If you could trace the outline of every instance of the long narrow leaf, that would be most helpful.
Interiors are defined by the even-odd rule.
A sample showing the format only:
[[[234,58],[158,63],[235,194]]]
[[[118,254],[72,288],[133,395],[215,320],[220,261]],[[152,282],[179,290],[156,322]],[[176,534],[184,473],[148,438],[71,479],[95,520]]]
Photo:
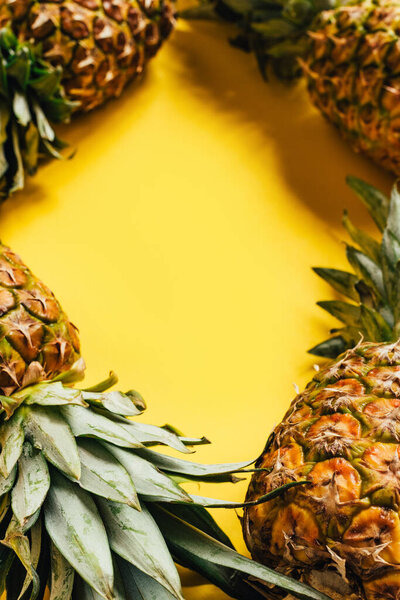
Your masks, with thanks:
[[[125,468],[131,477],[137,491],[141,496],[158,498],[161,501],[178,501],[191,502],[190,498],[187,493],[183,490],[169,477],[160,471],[147,460],[138,456],[134,453],[106,444],[106,447]]]
[[[175,600],[176,596],[163,587],[155,580],[133,565],[122,559],[118,559],[118,564],[123,580],[126,600]]]
[[[42,535],[42,526],[41,519],[38,519],[35,524],[31,529],[31,547],[30,552],[31,560],[31,564],[36,573],[39,561],[41,549]],[[32,579],[31,575],[27,573],[20,594],[21,599],[24,594],[28,589],[31,583]],[[29,600],[34,600],[36,593],[33,589],[32,594]],[[37,591],[37,596],[39,593],[39,588]],[[40,582],[40,580],[38,574],[38,578]]]
[[[1,446],[0,463],[0,473],[4,478],[8,478],[15,466],[22,452],[25,435],[22,425],[23,418],[21,410],[17,410],[9,420],[4,423],[0,429],[0,442]]]
[[[141,449],[135,452],[162,470],[168,471],[192,477],[211,479],[216,476],[227,475],[227,480],[231,480],[229,476],[252,464],[254,460],[237,463],[204,464],[186,461],[178,458],[167,456],[149,449]]]
[[[51,570],[50,593],[49,600],[70,600],[72,593],[74,581],[74,575],[75,571],[64,557],[59,551],[53,543],[51,546]]]
[[[29,442],[25,442],[23,451],[18,463],[18,478],[11,495],[11,504],[13,512],[20,523],[24,525],[31,516],[42,506],[50,486],[50,479],[47,464],[41,452],[33,448]]]
[[[105,448],[93,440],[87,439],[81,439],[78,443],[78,449],[81,462],[81,477],[79,483],[86,490],[113,501],[125,503],[140,510],[140,505],[132,478],[125,467]],[[109,445],[110,448],[114,446]]]
[[[349,175],[346,179],[347,183],[355,192],[364,203],[380,231],[384,230],[389,210],[389,199],[377,189],[358,178]]]
[[[111,547],[114,552],[155,579],[178,599],[182,599],[180,588],[180,579],[162,536],[153,518],[143,503],[141,513],[126,505],[115,503],[99,498],[98,505],[106,527]]]
[[[82,395],[85,401],[94,406],[105,409],[110,412],[118,415],[127,416],[138,416],[142,411],[137,408],[131,397],[118,391],[114,391],[106,393],[101,393],[87,392],[83,391]]]
[[[80,575],[102,596],[108,600],[113,600],[113,569],[111,555],[106,532],[100,516],[90,495],[85,492],[75,484],[70,482],[55,470],[51,472],[52,484],[45,503],[45,521],[46,529],[53,543],[65,558]]]
[[[194,561],[197,557],[202,560],[211,561],[215,563],[241,572],[250,577],[254,577],[269,584],[277,586],[281,589],[291,593],[296,597],[302,600],[332,600],[324,594],[310,587],[247,558],[237,553],[233,550],[177,518],[165,509],[155,505],[151,505],[153,514],[173,554],[177,559],[183,555],[186,559],[190,556]]]
[[[124,425],[124,428],[133,433],[133,436],[139,441],[144,444],[160,444],[168,446],[183,453],[191,453],[192,451],[188,449],[178,436],[160,427],[146,424],[127,421]]]
[[[13,550],[18,557],[27,573],[29,578],[32,583],[33,589],[31,599],[32,600],[36,598],[40,588],[40,582],[36,571],[33,565],[29,540],[24,534],[24,531],[14,516],[11,521],[6,532],[5,539],[1,542]],[[21,587],[22,589],[23,582],[21,582]]]
[[[69,424],[74,435],[78,437],[81,436],[92,437],[107,441],[113,444],[124,447],[137,448],[142,446],[141,442],[134,436],[132,432],[118,422],[111,419],[90,409],[86,409],[78,406],[65,406],[60,409],[64,417]]]
[[[37,406],[25,407],[26,417],[24,425],[26,433],[31,440],[35,447],[41,449],[48,461],[63,472],[76,479],[80,478],[80,461],[76,444],[75,439],[68,425],[59,413],[59,410]]]

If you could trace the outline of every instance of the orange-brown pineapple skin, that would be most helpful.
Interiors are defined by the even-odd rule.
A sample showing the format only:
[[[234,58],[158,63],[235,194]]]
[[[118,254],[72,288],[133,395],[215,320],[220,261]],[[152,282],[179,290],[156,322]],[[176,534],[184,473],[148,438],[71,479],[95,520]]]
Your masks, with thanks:
[[[310,571],[324,571],[328,566],[347,578],[350,584],[348,597],[372,600],[399,600],[400,594],[400,344],[378,344],[364,343],[343,355],[332,365],[318,373],[304,391],[296,397],[283,420],[270,437],[265,451],[256,466],[264,470],[253,474],[247,500],[254,500],[280,486],[293,481],[305,481],[304,485],[288,490],[285,494],[271,502],[246,509],[244,523],[246,541],[254,558],[309,581]]]
[[[68,319],[53,294],[40,280],[36,278],[16,254],[0,243],[0,393],[7,395],[25,385],[46,379],[50,379],[70,369],[80,355],[79,339],[76,328]]]
[[[400,170],[400,3],[396,0],[368,0],[356,4],[322,12],[316,19],[309,34],[310,43],[309,49],[303,62],[312,101],[327,118],[339,128],[343,136],[348,139],[356,151],[362,152],[387,169],[399,175]]]
[[[0,9],[0,25],[10,24],[19,39],[41,47],[43,58],[53,65],[63,67],[62,80],[68,99],[78,102],[77,109],[88,111],[101,104],[109,98],[119,95],[127,83],[142,72],[147,61],[154,56],[171,31],[175,21],[173,4],[168,0],[75,0],[3,0]]]

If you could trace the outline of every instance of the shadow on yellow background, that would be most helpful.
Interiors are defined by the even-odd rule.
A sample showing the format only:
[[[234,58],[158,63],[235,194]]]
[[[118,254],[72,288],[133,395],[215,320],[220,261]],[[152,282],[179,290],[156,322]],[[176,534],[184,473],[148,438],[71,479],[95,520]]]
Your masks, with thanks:
[[[309,270],[315,264],[344,267],[340,214],[346,205],[357,223],[368,224],[364,210],[345,185],[344,178],[350,172],[388,190],[393,179],[353,152],[311,106],[301,84],[289,87],[274,81],[267,85],[260,78],[254,60],[225,43],[230,30],[211,24],[180,24],[176,33],[151,66],[144,80],[129,87],[121,98],[61,129],[60,134],[79,149],[73,161],[47,163],[25,189],[2,207],[2,240],[10,244],[54,291],[80,330],[89,383],[102,379],[111,367],[120,375],[121,390],[134,387],[144,395],[150,407],[145,419],[157,424],[173,423],[189,435],[207,435],[214,443],[197,451],[196,459],[209,462],[244,460],[260,452],[270,429],[279,421],[294,393],[293,382],[303,386],[310,377],[313,360],[304,351],[322,338],[331,322],[313,304],[331,292]],[[195,587],[198,577],[183,572],[186,600],[222,600],[225,596],[208,585]],[[203,486],[202,493],[237,500],[244,498],[246,483]],[[241,551],[245,551],[236,514],[225,510],[214,514]]]

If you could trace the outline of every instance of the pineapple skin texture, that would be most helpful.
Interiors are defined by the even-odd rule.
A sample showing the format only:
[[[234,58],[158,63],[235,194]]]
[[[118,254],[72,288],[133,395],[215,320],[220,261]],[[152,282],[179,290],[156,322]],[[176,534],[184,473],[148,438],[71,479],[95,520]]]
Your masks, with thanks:
[[[57,0],[50,2],[43,0],[0,0],[0,27],[9,23],[20,41],[27,41],[34,45],[41,45],[43,58],[53,65],[63,68],[62,82],[67,96],[71,101],[76,101],[78,110],[88,111],[98,106],[110,98],[119,96],[126,84],[142,72],[147,61],[154,56],[172,30],[175,21],[173,5],[169,0],[145,0],[141,2],[134,0]]]
[[[47,379],[51,379],[69,369],[80,356],[80,347],[77,329],[68,319],[53,294],[40,280],[35,277],[18,256],[7,247],[0,243],[0,393],[7,396],[21,387]]]
[[[358,598],[364,600],[400,600],[400,341],[393,344],[361,344],[344,354],[333,364],[317,373],[305,390],[295,398],[283,420],[270,437],[255,467],[266,470],[253,474],[246,500],[253,501],[280,486],[293,481],[304,481],[308,483],[289,490],[275,500],[245,509],[243,528],[247,545],[255,559],[309,582],[311,573],[335,571],[349,582],[347,594],[332,597]],[[271,598],[283,597],[273,591]]]
[[[374,1],[368,0],[352,6],[346,6],[320,13],[309,32],[310,46],[303,67],[308,83],[309,94],[313,103],[329,121],[336,125],[357,152],[362,152],[386,169],[400,176],[400,1]]]

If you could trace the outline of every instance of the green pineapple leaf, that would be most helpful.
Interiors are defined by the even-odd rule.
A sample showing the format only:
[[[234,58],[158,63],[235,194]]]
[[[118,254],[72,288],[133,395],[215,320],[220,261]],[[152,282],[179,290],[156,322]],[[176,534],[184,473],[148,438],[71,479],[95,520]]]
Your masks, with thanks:
[[[188,502],[192,502],[187,493],[168,476],[164,474],[150,462],[139,456],[135,453],[104,443],[104,446],[127,471],[132,479],[139,495],[149,499],[155,498],[160,501],[169,502],[177,502],[181,501]]]
[[[130,507],[105,500],[99,498],[98,505],[106,527],[111,548],[117,554],[157,581],[177,598],[181,600],[180,579],[163,538],[156,523],[144,504],[142,504],[142,510],[138,511]]]
[[[50,487],[50,479],[47,464],[40,450],[35,450],[29,442],[25,442],[22,453],[18,461],[18,477],[11,494],[11,505],[13,513],[22,527],[29,518],[39,510],[43,503]]]
[[[53,543],[51,545],[51,568],[50,591],[49,600],[70,600],[74,584],[75,572],[73,568],[59,551]]]
[[[113,501],[118,502],[125,503],[137,509],[141,509],[134,484],[130,475],[123,465],[103,446],[90,439],[80,439],[78,442],[78,449],[81,465],[81,476],[79,480],[79,485],[87,491]]]
[[[329,283],[334,289],[354,302],[353,304],[339,300],[324,301],[316,303],[345,325],[341,330],[331,329],[332,337],[313,347],[309,352],[325,358],[334,358],[349,348],[353,347],[362,338],[367,341],[386,342],[397,340],[400,335],[400,193],[395,185],[389,200],[378,190],[356,178],[348,178],[347,181],[366,205],[373,219],[382,233],[381,243],[373,241],[371,237],[352,225],[345,213],[344,222],[345,226],[353,240],[358,244],[360,249],[347,244],[346,249],[347,258],[355,273],[323,268],[313,269],[317,274]]]
[[[89,585],[103,597],[109,600],[113,600],[113,568],[110,549],[105,529],[95,504],[90,495],[75,484],[69,481],[56,470],[52,470],[51,476],[52,484],[46,500],[44,513],[46,529],[53,543],[69,563]]]
[[[54,408],[45,408],[38,406],[33,406],[29,407],[24,407],[25,415],[24,427],[26,436],[32,441],[34,446],[40,448],[48,461],[60,470],[75,479],[79,479],[81,472],[79,455],[75,439],[70,428],[59,412]]]
[[[197,560],[211,562],[218,565],[242,572],[268,583],[277,586],[284,591],[292,593],[298,598],[304,600],[331,600],[325,595],[291,578],[281,574],[243,556],[216,540],[174,516],[170,511],[161,506],[151,505],[151,509],[174,557],[179,561],[181,556],[183,561],[191,560],[195,565]]]

